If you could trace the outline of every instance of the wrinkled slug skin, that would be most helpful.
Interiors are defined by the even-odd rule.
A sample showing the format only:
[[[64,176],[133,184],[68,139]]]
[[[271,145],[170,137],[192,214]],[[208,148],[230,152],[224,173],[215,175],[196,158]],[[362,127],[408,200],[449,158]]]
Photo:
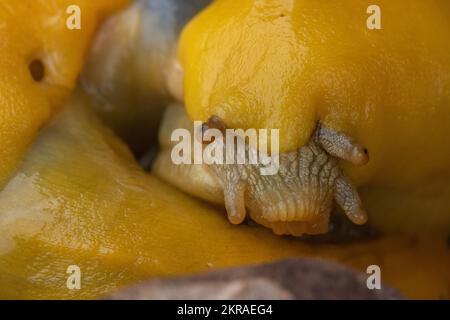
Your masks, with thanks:
[[[361,168],[343,163],[344,168],[354,183],[359,186],[363,202],[369,214],[369,222],[382,229],[392,231],[419,231],[448,234],[450,228],[450,72],[450,2],[445,0],[427,1],[418,0],[376,1],[351,0],[347,1],[316,1],[308,0],[288,1],[218,0],[199,15],[184,29],[180,42],[179,59],[185,71],[185,102],[191,119],[206,121],[210,115],[218,115],[232,128],[280,128],[280,151],[290,151],[306,144],[318,120],[326,126],[347,134],[368,147],[370,162]],[[381,9],[381,30],[370,30],[366,27],[367,7],[376,3]]]
[[[19,1],[0,1],[0,160],[0,189],[13,172],[27,148],[39,130],[59,107],[64,99],[68,97],[75,84],[77,76],[83,63],[84,56],[95,30],[100,22],[109,14],[125,5],[128,0],[98,0],[94,1],[84,0],[23,0]],[[65,12],[70,5],[79,5],[81,12],[81,30],[69,30],[66,26],[66,19],[70,16]],[[27,66],[34,60],[41,60],[44,67],[44,77],[38,82],[33,79]]]
[[[314,245],[293,239],[274,236],[269,230],[255,226],[233,226],[226,221],[224,213],[191,198],[147,174],[136,164],[127,148],[92,114],[86,98],[78,94],[40,135],[24,158],[20,169],[0,193],[0,298],[34,298],[96,298],[137,281],[157,276],[170,276],[204,271],[214,268],[269,261],[284,257],[318,256],[343,262],[364,272],[369,264],[379,264],[383,271],[383,281],[390,283],[409,296],[419,298],[448,297],[450,282],[448,271],[450,267],[450,254],[444,241],[396,239],[388,238],[376,241],[337,245]],[[75,264],[81,268],[81,290],[67,290],[67,267]]]

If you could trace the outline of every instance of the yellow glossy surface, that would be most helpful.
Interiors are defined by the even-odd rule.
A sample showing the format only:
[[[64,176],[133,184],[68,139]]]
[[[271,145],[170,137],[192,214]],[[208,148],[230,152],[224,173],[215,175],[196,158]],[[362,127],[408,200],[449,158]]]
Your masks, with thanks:
[[[23,0],[19,1],[0,1],[0,160],[0,187],[4,184],[11,173],[16,167],[26,149],[38,131],[54,112],[74,87],[75,81],[83,63],[85,53],[99,22],[108,14],[127,3],[127,0],[57,0],[53,1],[43,0]],[[81,30],[70,30],[66,28],[66,21],[69,16],[66,11],[70,5],[78,5],[81,10]],[[39,82],[34,81],[28,67],[32,60],[42,60],[46,72],[44,78]]]
[[[390,230],[418,230],[447,233],[450,229],[450,81],[450,2],[445,0],[429,1],[416,0],[378,1],[353,0],[337,1],[304,0],[291,1],[217,0],[185,28],[180,41],[180,59],[185,71],[185,99],[190,118],[204,121],[213,114],[221,116],[231,128],[279,128],[281,151],[288,151],[302,146],[309,138],[318,120],[330,127],[348,134],[367,146],[370,154],[370,163],[360,168],[344,165],[353,182],[359,186],[369,186],[361,191],[372,224]],[[366,25],[367,7],[376,3],[381,9],[381,30],[369,30]]]
[[[150,277],[179,275],[204,271],[215,268],[267,261],[285,257],[321,257],[339,261],[363,271],[372,263],[382,266],[382,280],[395,286],[411,298],[448,298],[449,288],[450,251],[444,241],[391,238],[368,242],[363,241],[353,244],[325,245],[308,243],[294,238],[276,236],[262,227],[242,225],[236,226],[229,224],[224,213],[185,195],[144,172],[134,161],[129,151],[86,107],[89,103],[81,96],[76,96],[41,134],[23,160],[22,166],[0,194],[0,298],[96,298],[124,286]],[[68,265],[78,265],[81,269],[81,290],[70,290],[66,288]]]

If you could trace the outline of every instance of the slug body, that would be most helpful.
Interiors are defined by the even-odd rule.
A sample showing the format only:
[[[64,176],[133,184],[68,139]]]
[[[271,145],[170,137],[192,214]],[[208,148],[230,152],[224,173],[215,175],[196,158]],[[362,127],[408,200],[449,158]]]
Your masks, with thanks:
[[[106,17],[126,5],[127,0],[100,0],[96,1],[82,0],[58,0],[52,1],[36,0],[34,1],[0,1],[0,37],[1,41],[0,62],[0,190],[15,172],[22,158],[40,130],[60,108],[61,104],[68,98],[76,83],[77,77],[82,67],[83,60],[96,29]],[[68,7],[74,5],[82,8],[84,24],[81,30],[69,30],[66,26]]]
[[[177,75],[180,71],[176,58],[177,44],[181,30],[190,19],[208,4],[211,0],[135,0],[127,9],[110,18],[100,29],[90,53],[87,59],[84,71],[81,77],[81,82],[85,90],[94,98],[97,114],[120,136],[127,141],[135,153],[139,154],[145,151],[154,141],[162,112],[167,103],[171,101],[173,96],[181,96],[179,79]]]
[[[243,166],[176,166],[166,157],[167,164],[160,165],[168,150],[162,150],[153,170],[162,178],[188,192],[207,200],[225,203],[230,221],[240,223],[246,215],[282,234],[323,233],[327,231],[328,219],[335,201],[356,224],[365,223],[367,210],[370,224],[383,231],[424,232],[447,234],[450,230],[450,144],[447,140],[450,133],[450,35],[450,6],[447,1],[379,1],[382,28],[378,30],[367,29],[369,2],[362,0],[319,3],[311,0],[285,1],[224,0],[210,1],[171,1],[139,0],[103,26],[91,53],[82,79],[85,89],[95,98],[98,112],[139,154],[151,145],[153,133],[158,126],[163,108],[175,99],[185,104],[189,120],[207,122],[215,115],[228,128],[280,129],[280,172],[272,177],[250,174],[254,168]],[[330,170],[323,170],[322,163],[327,163]]]
[[[185,75],[184,81],[185,103],[190,119],[205,122],[213,115],[220,117],[230,128],[280,128],[280,151],[284,153],[295,152],[312,141],[319,122],[323,128],[342,133],[362,143],[370,151],[370,162],[361,168],[340,162],[343,169],[360,193],[371,224],[385,231],[448,233],[450,229],[450,79],[450,6],[448,1],[377,1],[381,11],[382,27],[379,31],[366,28],[368,1],[317,2],[309,0],[287,1],[218,0],[191,21],[183,31],[180,42],[179,59]]]

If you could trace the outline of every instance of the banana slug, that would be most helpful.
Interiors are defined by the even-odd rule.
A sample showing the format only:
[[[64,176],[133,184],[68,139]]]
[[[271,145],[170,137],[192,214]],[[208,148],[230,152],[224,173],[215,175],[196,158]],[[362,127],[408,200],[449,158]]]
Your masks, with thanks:
[[[251,226],[232,227],[222,218],[219,211],[185,195],[142,171],[125,145],[92,114],[89,99],[78,93],[64,106],[59,99],[65,100],[73,87],[82,61],[82,57],[96,24],[90,17],[100,16],[126,2],[106,0],[86,1],[59,0],[43,5],[43,1],[21,1],[0,6],[0,17],[8,16],[7,23],[0,30],[5,47],[0,58],[0,93],[2,100],[0,127],[1,162],[0,223],[0,297],[10,299],[34,299],[97,298],[121,287],[149,277],[173,276],[216,268],[275,260],[280,258],[313,256],[340,261],[364,272],[369,264],[378,264],[383,270],[383,278],[412,298],[448,298],[450,258],[446,243],[429,238],[418,240],[399,237],[385,237],[372,241],[341,244],[316,245],[292,239],[273,236],[262,228]],[[64,26],[64,14],[54,15],[55,9],[63,14],[66,5],[79,3],[90,27],[72,33],[59,26]],[[82,273],[82,290],[67,290],[67,266],[78,265]],[[35,77],[29,68],[34,62],[45,67],[43,75]],[[50,116],[59,109],[63,109],[51,123],[43,128]],[[40,134],[25,154],[26,146],[30,145],[39,128]],[[37,52],[35,48],[43,48],[45,52]],[[62,29],[64,36],[57,36]],[[28,53],[43,53],[37,56]]]
[[[219,119],[226,128],[280,129],[281,174],[266,179],[258,175],[248,182],[248,168],[231,166],[222,168],[209,178],[198,167],[174,167],[162,149],[153,171],[168,182],[190,193],[210,201],[224,203],[231,221],[239,224],[247,215],[281,234],[325,233],[329,228],[329,217],[334,208],[341,207],[351,221],[361,225],[367,220],[370,225],[384,232],[431,233],[446,235],[450,232],[450,145],[448,141],[450,117],[450,44],[447,40],[450,33],[450,6],[447,1],[377,1],[382,13],[382,30],[369,30],[366,25],[368,2],[363,0],[319,3],[311,0],[281,1],[228,0],[204,1],[186,16],[169,11],[170,21],[180,21],[176,28],[157,29],[158,24],[149,25],[163,15],[163,11],[147,10],[158,1],[139,1],[103,27],[99,42],[95,46],[83,78],[84,87],[98,100],[103,101],[103,118],[113,117],[113,127],[129,132],[139,141],[146,141],[140,127],[152,130],[157,127],[162,107],[175,98],[184,104],[190,121],[208,122],[211,118]],[[154,30],[157,43],[137,30]],[[156,93],[165,97],[164,103],[158,105],[156,95],[142,93]],[[296,168],[294,173],[283,174],[289,168]],[[187,6],[200,2],[182,1]],[[178,6],[182,2],[172,1],[170,5]],[[102,81],[105,74],[112,82]],[[168,164],[160,165],[165,156]],[[132,99],[142,100],[136,105]]]
[[[229,128],[280,129],[280,151],[285,154],[297,153],[315,143],[318,130],[325,130],[329,134],[317,152],[327,159],[334,158],[348,179],[346,183],[322,184],[314,166],[305,167],[295,178],[300,185],[303,176],[313,176],[308,192],[299,192],[294,188],[288,192],[277,184],[280,177],[266,183],[271,192],[280,194],[265,199],[278,199],[270,205],[259,199],[256,210],[251,188],[243,191],[241,180],[232,182],[233,176],[229,176],[224,183],[225,196],[232,199],[227,206],[229,215],[233,215],[238,207],[242,218],[244,206],[253,211],[250,215],[286,225],[279,233],[296,234],[289,229],[297,223],[321,224],[320,232],[327,232],[328,213],[333,205],[324,194],[345,188],[346,197],[334,197],[337,203],[343,202],[358,212],[365,208],[370,224],[385,232],[432,233],[447,235],[450,231],[450,64],[450,5],[448,1],[376,1],[382,12],[382,30],[369,30],[366,25],[368,1],[363,0],[320,2],[309,0],[286,1],[218,0],[205,9],[184,28],[179,44],[179,59],[183,72],[184,103],[190,119],[207,123],[211,117],[218,117]],[[301,206],[319,199],[314,206],[292,219],[292,194],[296,194],[295,202]],[[362,166],[352,166],[352,156],[365,158],[358,145],[363,145],[370,154],[370,161]],[[196,192],[189,186],[194,178],[177,181],[175,177],[168,180]],[[283,167],[299,166],[298,158],[292,156]],[[160,173],[169,179],[171,173]]]
[[[41,129],[60,108],[75,86],[77,77],[82,68],[83,60],[96,29],[106,17],[124,6],[128,0],[100,0],[96,1],[82,0],[58,0],[52,1],[37,0],[33,1],[0,1],[0,37],[1,41],[0,66],[0,190],[11,177],[26,151]],[[70,5],[76,5],[82,10],[83,24],[81,30],[70,30],[66,27],[67,9]]]

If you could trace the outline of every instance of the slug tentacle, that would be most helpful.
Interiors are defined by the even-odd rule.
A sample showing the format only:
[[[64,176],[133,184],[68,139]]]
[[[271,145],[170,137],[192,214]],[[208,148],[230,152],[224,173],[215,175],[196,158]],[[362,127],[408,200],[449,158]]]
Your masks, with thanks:
[[[224,197],[225,205],[229,221],[233,224],[241,224],[245,220],[246,216],[245,198],[245,194],[247,187],[247,183],[243,180],[231,178],[225,183],[224,188]],[[236,178],[236,175],[233,176]]]
[[[362,145],[356,142],[350,137],[344,134],[319,124],[315,135],[317,140],[320,144],[329,154],[333,156],[350,162],[355,165],[362,165],[366,164],[369,160],[368,152],[366,148]]]
[[[342,173],[336,180],[335,187],[335,199],[338,204],[344,211],[348,218],[354,223],[358,225],[366,224],[367,220],[367,214],[362,207],[362,204],[359,196],[356,190],[350,181],[345,175],[346,174]]]

